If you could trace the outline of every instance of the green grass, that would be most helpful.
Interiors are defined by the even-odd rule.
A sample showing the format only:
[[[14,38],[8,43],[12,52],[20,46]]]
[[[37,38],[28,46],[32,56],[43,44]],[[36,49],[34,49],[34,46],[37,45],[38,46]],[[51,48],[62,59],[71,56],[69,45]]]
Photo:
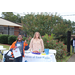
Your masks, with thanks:
[[[2,46],[4,46],[2,47],[7,49],[4,51],[9,50],[9,47],[11,46],[0,44]],[[0,54],[0,58],[1,60],[3,56]],[[3,51],[2,52],[3,54]]]
[[[70,56],[66,56],[65,59],[62,59],[56,61],[58,62],[67,62],[69,59],[74,53],[72,53],[72,45],[70,51]]]
[[[9,50],[9,48],[11,46],[1,44],[0,45],[4,46],[2,47],[7,49],[5,50]]]

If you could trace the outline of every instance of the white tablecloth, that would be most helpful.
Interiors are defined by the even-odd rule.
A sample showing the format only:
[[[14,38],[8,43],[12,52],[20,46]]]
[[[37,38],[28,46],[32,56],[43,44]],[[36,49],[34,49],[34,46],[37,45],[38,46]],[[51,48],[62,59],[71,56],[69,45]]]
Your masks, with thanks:
[[[23,58],[23,62],[56,62],[55,55],[53,54],[45,55],[41,55],[40,53],[40,55],[29,53],[24,55],[26,56],[24,57]]]
[[[22,62],[56,62],[56,59],[54,54],[45,55],[41,55],[40,53],[40,55],[29,53],[25,53],[25,57],[23,57]],[[4,58],[4,54],[8,51],[4,51],[3,54],[3,60]],[[11,53],[11,52],[9,52],[8,54],[10,57]]]

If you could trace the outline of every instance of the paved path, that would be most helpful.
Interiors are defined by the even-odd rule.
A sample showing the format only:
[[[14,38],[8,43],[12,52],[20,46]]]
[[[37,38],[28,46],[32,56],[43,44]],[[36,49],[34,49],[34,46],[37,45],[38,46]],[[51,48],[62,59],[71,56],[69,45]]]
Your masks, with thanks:
[[[67,62],[75,62],[75,54],[73,54],[69,59]]]

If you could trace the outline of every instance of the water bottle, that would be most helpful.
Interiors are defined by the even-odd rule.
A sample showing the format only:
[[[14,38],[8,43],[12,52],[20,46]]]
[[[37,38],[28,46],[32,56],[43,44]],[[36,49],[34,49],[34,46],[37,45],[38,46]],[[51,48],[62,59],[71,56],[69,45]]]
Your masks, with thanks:
[[[41,52],[40,48],[39,51],[40,52]]]

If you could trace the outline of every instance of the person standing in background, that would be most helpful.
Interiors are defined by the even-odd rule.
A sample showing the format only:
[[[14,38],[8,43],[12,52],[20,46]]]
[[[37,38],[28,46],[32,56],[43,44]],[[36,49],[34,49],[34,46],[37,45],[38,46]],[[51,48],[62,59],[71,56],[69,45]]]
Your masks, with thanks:
[[[71,39],[72,51],[73,52],[75,53],[75,36]]]

